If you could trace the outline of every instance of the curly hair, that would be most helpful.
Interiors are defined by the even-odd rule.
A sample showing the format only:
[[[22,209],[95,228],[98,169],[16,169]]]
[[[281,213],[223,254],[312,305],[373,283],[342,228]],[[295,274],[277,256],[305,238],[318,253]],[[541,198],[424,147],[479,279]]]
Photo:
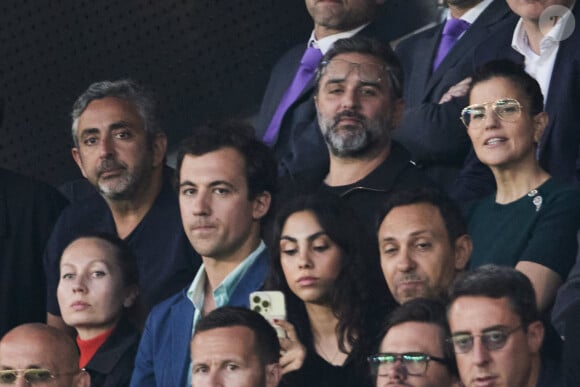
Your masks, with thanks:
[[[341,267],[335,283],[329,296],[329,305],[339,322],[336,329],[339,347],[342,352],[347,353],[347,343],[353,348],[370,348],[373,334],[368,328],[375,320],[370,306],[370,296],[375,284],[376,273],[380,271],[378,259],[375,266],[368,257],[373,257],[369,250],[373,244],[369,236],[365,235],[355,212],[336,195],[318,193],[316,194],[296,197],[281,208],[275,219],[273,235],[271,268],[267,282],[267,288],[280,290],[284,293],[287,301],[288,319],[295,324],[300,339],[308,346],[312,347],[312,338],[309,321],[304,303],[290,289],[282,269],[279,244],[283,227],[290,216],[296,212],[309,211],[314,215],[329,238],[341,249]]]

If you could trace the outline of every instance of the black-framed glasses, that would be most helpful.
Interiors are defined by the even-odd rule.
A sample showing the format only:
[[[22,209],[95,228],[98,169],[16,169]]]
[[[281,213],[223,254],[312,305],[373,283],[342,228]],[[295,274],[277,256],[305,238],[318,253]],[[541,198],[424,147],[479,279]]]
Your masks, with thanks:
[[[492,108],[490,109],[502,120],[509,122],[513,122],[519,118],[523,108],[519,101],[510,98],[507,98],[481,104],[474,104],[466,107],[462,110],[460,118],[466,127],[473,127],[478,128],[483,126],[486,117],[488,106]]]
[[[392,72],[388,65],[384,64],[370,63],[356,63],[334,58],[330,60],[321,62],[321,74],[326,75],[331,79],[346,79],[351,72],[355,69],[357,70],[360,80],[365,83],[379,83],[383,78],[386,73],[391,83],[391,86],[395,95],[399,95],[400,88],[400,84]]]
[[[423,375],[426,371],[430,361],[435,361],[447,366],[448,361],[445,359],[419,352],[410,352],[408,353],[379,353],[369,356],[367,359],[373,368],[373,371],[379,376],[387,373],[394,369],[398,360],[408,375],[417,376]]]
[[[449,340],[452,344],[456,354],[464,354],[470,352],[473,347],[475,337],[480,337],[482,344],[487,350],[492,351],[498,350],[504,347],[510,335],[523,327],[520,325],[514,328],[500,327],[487,330],[479,335],[475,335],[464,333],[453,334]]]
[[[62,373],[53,373],[50,369],[34,368],[27,369],[16,369],[0,370],[0,385],[10,385],[15,384],[20,374],[28,384],[35,385],[39,385],[50,382],[57,377],[63,375],[73,375],[84,371],[83,369],[72,372]]]

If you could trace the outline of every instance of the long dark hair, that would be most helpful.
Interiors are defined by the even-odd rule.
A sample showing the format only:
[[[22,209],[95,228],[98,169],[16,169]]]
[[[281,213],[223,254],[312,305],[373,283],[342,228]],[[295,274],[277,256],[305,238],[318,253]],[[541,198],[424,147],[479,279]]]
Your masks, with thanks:
[[[341,250],[341,268],[330,295],[329,305],[338,320],[336,331],[340,350],[347,354],[346,342],[353,348],[368,348],[372,334],[366,329],[372,316],[369,312],[369,299],[375,276],[371,272],[378,267],[378,258],[375,266],[370,262],[377,255],[366,251],[369,247],[374,245],[365,234],[356,214],[348,205],[335,195],[318,193],[314,195],[300,196],[287,203],[278,213],[274,224],[272,250],[272,264],[267,284],[268,288],[280,290],[285,294],[289,321],[293,323],[302,342],[308,347],[313,348],[313,341],[309,322],[304,303],[290,290],[281,266],[279,244],[282,230],[288,218],[296,212],[307,211],[313,213],[320,225],[329,237]]]

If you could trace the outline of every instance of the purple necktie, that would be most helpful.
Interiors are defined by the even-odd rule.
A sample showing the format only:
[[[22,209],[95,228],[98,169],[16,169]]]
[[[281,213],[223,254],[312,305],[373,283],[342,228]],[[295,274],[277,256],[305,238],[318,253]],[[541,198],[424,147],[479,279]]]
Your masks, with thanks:
[[[285,93],[263,137],[263,142],[271,146],[276,140],[283,117],[288,109],[296,100],[310,80],[312,79],[317,66],[322,58],[322,53],[318,48],[308,47],[305,52],[301,60],[301,63],[292,83]]]
[[[460,36],[469,28],[470,24],[464,20],[455,18],[452,18],[447,20],[443,30],[442,35],[437,54],[433,63],[433,70],[434,72],[449,52]]]

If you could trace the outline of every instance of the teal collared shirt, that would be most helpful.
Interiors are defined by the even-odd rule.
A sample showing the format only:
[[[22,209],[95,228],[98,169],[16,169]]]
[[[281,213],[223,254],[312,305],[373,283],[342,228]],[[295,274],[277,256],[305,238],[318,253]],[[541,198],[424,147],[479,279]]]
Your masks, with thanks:
[[[223,280],[212,292],[216,308],[228,305],[231,296],[241,280],[245,275],[247,271],[254,263],[260,254],[264,251],[266,247],[264,242],[261,240],[259,246],[231,272]],[[201,319],[205,296],[205,288],[207,277],[204,265],[202,264],[197,273],[191,285],[186,293],[188,299],[194,304],[194,314],[192,328],[192,337],[197,322]],[[188,372],[188,379],[186,387],[191,386],[192,370],[190,361]]]

